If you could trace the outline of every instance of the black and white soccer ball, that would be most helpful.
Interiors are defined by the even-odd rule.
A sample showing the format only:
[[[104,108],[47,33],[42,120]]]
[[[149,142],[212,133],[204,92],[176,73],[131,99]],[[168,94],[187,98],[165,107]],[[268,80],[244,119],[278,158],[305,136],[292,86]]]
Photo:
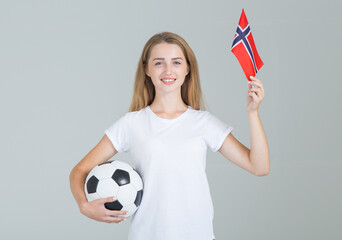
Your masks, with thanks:
[[[141,202],[143,193],[143,182],[137,171],[128,164],[121,161],[116,160],[114,161],[109,161],[95,166],[89,173],[85,182],[85,194],[88,201],[92,201],[100,198],[115,197],[116,201],[104,203],[107,209],[114,210],[127,211],[127,214],[119,216],[129,217],[134,214],[138,208]]]

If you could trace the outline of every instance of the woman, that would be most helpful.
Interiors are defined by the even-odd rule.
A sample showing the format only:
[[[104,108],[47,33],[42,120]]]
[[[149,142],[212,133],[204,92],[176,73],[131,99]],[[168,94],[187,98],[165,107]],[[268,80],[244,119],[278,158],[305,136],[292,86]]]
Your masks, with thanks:
[[[206,151],[208,147],[214,152],[218,151],[226,158],[238,166],[257,176],[267,175],[269,171],[269,152],[266,137],[258,113],[259,106],[264,96],[263,83],[254,77],[249,83],[249,90],[247,96],[247,109],[251,139],[251,150],[235,139],[231,132],[233,128],[218,119],[208,111],[202,110],[202,97],[197,62],[194,54],[184,39],[174,33],[164,32],[155,35],[149,39],[144,48],[139,61],[135,79],[134,92],[129,112],[116,121],[112,126],[105,130],[105,134],[98,144],[75,166],[70,174],[70,183],[72,192],[79,206],[81,212],[88,217],[98,221],[110,223],[119,223],[124,220],[125,211],[115,211],[107,210],[104,206],[104,202],[112,202],[113,198],[99,199],[91,202],[87,202],[84,191],[84,183],[87,175],[93,167],[108,160],[118,152],[129,152],[133,158],[134,168],[141,174],[144,184],[144,194],[139,208],[132,217],[129,235],[129,240],[158,240],[162,239],[183,240],[211,240],[215,238],[212,225],[213,215],[212,201],[205,171]]]

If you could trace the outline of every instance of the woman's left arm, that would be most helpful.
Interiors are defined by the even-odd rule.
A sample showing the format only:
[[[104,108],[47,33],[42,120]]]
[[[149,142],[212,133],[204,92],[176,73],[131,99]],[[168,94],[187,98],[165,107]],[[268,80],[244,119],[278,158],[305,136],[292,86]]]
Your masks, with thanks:
[[[270,166],[269,149],[265,133],[259,116],[258,109],[260,104],[264,97],[264,90],[262,82],[259,79],[251,77],[251,81],[249,83],[249,89],[247,99],[247,110],[250,130],[251,144],[249,155],[251,164],[257,176],[267,175],[270,170]],[[253,89],[252,85],[257,86]]]
[[[222,145],[219,150],[222,155],[236,165],[258,176],[264,176],[269,174],[270,168],[269,151],[267,142],[266,138],[259,116],[258,112],[258,108],[264,96],[264,91],[263,86],[260,80],[253,78],[251,82],[249,82],[249,88],[247,98],[247,109],[249,122],[251,141],[251,150],[237,140],[232,133],[228,134]],[[256,88],[252,88],[252,84],[258,87]]]

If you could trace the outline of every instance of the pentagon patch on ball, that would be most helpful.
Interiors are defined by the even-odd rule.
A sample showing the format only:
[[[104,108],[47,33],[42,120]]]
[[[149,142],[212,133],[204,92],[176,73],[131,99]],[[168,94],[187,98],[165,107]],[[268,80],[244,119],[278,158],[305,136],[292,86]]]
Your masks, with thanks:
[[[134,214],[140,205],[143,194],[143,184],[142,179],[138,172],[128,164],[121,161],[116,160],[114,161],[109,161],[95,166],[89,173],[86,179],[84,188],[87,200],[92,201],[100,198],[115,197],[116,201],[104,203],[106,208],[112,210],[127,211],[127,215],[119,215],[121,216],[128,217]]]

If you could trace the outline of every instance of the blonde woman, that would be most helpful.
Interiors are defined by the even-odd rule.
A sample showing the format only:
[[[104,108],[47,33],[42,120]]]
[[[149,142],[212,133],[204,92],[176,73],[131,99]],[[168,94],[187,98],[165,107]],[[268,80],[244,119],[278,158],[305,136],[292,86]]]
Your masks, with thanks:
[[[98,221],[112,223],[119,223],[125,219],[125,211],[117,211],[107,210],[103,203],[116,201],[112,198],[99,199],[91,202],[87,202],[84,191],[84,184],[86,176],[93,167],[110,159],[118,152],[126,152],[131,155],[135,168],[140,174],[144,183],[144,192],[140,207],[132,217],[129,233],[129,240],[211,240],[215,238],[212,226],[214,211],[205,169],[207,148],[214,152],[218,151],[226,158],[238,166],[257,176],[264,176],[270,172],[269,151],[265,134],[258,113],[258,108],[264,96],[264,90],[262,82],[254,77],[250,82],[247,97],[247,110],[249,122],[251,141],[251,150],[240,143],[232,134],[233,127],[226,124],[204,109],[197,62],[193,52],[185,40],[177,34],[166,32],[153,35],[145,45],[141,55],[136,73],[132,100],[129,111],[106,129],[103,137],[97,145],[74,167],[70,174],[70,183],[72,192],[83,215]],[[252,83],[258,88],[251,88]]]

